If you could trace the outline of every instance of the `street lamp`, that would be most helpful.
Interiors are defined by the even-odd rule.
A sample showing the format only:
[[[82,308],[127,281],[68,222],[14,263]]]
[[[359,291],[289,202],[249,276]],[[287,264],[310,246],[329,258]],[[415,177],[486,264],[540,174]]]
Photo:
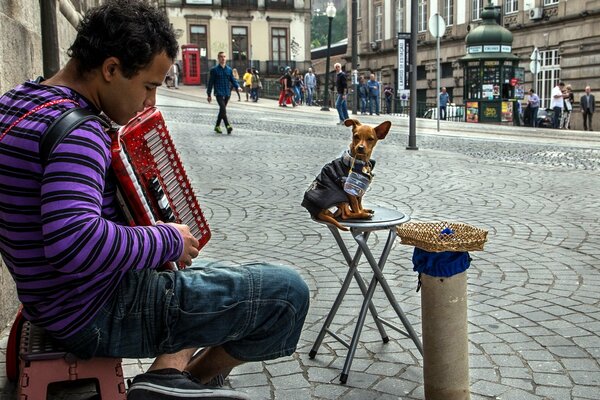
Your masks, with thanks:
[[[324,100],[323,105],[320,111],[329,111],[329,80],[330,58],[331,37],[332,25],[332,21],[336,14],[336,9],[333,2],[329,2],[326,9],[326,14],[329,20],[328,33],[328,41],[326,57],[325,83]]]

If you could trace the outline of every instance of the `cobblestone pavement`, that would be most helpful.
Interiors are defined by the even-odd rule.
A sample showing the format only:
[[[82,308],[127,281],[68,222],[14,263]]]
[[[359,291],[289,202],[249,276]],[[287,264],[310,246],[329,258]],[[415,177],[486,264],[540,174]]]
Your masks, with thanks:
[[[392,132],[376,147],[377,175],[365,202],[399,210],[418,221],[447,220],[466,222],[490,231],[485,251],[470,253],[473,259],[468,274],[471,399],[533,400],[538,399],[600,399],[600,270],[600,204],[598,197],[600,162],[600,138],[580,132],[561,132],[442,123],[442,135],[421,121],[417,136],[419,151],[407,151],[407,120],[394,116]],[[215,135],[211,128],[218,110],[195,92],[161,90],[159,102],[214,234],[202,256],[235,261],[261,260],[291,265],[301,273],[311,287],[311,307],[297,353],[290,358],[241,366],[230,377],[227,384],[258,399],[424,399],[422,359],[411,340],[391,331],[389,344],[382,343],[372,319],[367,318],[347,384],[338,383],[347,349],[327,335],[314,361],[307,356],[346,273],[345,263],[328,229],[313,222],[299,203],[306,188],[322,166],[346,148],[350,137],[350,128],[335,125],[335,109],[327,113],[314,108],[279,109],[273,101],[231,103],[228,110],[234,128],[233,135]],[[416,331],[421,333],[420,294],[416,292],[417,275],[412,271],[411,248],[396,243],[386,264],[386,278]],[[351,336],[362,298],[354,282],[331,328],[342,337]],[[89,387],[68,391],[60,387],[52,391],[51,399],[89,399]],[[129,378],[143,371],[152,360],[124,360],[125,373]],[[394,315],[382,292],[376,292],[374,302],[384,317]],[[0,399],[13,399],[15,388],[0,376]],[[377,255],[386,236],[374,233],[369,240]],[[363,122],[378,123],[386,117],[357,116]],[[3,353],[6,346],[6,329],[0,346]],[[368,277],[368,268],[363,265],[360,270]]]

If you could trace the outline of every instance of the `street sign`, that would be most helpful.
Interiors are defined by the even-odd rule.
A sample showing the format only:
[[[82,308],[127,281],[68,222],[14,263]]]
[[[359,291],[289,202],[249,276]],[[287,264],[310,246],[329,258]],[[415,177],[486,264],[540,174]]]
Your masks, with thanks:
[[[439,14],[435,13],[430,17],[428,22],[429,30],[433,37],[438,38],[442,37],[445,32],[446,25],[444,20]]]
[[[410,62],[409,58],[410,54],[409,47],[410,49],[410,33],[402,32],[398,32],[398,47],[397,45],[398,53],[398,63],[397,61],[398,69],[397,73],[398,83],[398,90],[408,89],[409,79],[410,66]]]
[[[531,61],[529,65],[530,67],[531,72],[535,74],[540,72],[541,66],[541,65],[539,61]]]
[[[539,60],[539,52],[537,48],[534,48],[534,49],[530,57],[530,60],[534,61]]]

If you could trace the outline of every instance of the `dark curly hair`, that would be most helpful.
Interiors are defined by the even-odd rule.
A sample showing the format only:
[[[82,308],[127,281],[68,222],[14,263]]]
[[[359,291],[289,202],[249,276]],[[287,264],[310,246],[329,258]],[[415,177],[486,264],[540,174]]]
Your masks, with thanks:
[[[83,74],[101,65],[109,57],[114,56],[120,60],[123,74],[126,78],[131,78],[151,63],[155,55],[159,54],[164,51],[171,59],[175,59],[178,51],[178,47],[174,32],[166,16],[156,8],[149,5],[140,0],[110,0],[105,4],[89,10],[77,28],[77,37],[68,51],[69,56],[77,60],[79,73]]]

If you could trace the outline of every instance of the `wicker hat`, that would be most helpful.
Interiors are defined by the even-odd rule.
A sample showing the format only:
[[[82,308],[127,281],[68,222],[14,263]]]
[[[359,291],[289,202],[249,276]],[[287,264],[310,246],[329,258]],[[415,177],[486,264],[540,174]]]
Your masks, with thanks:
[[[397,233],[400,238],[402,244],[411,245],[429,252],[442,252],[446,251],[463,252],[483,250],[483,246],[487,239],[487,231],[467,224],[454,222],[438,221],[440,222],[411,222],[403,224],[397,227]]]

